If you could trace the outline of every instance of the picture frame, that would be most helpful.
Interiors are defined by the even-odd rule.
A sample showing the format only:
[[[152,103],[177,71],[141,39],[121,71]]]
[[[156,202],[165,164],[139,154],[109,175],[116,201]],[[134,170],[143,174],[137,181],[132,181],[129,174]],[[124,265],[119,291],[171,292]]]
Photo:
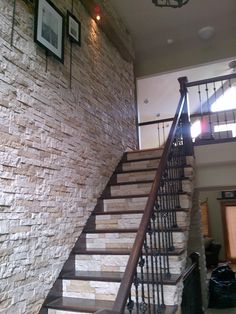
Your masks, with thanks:
[[[34,39],[36,43],[40,46],[45,49],[48,54],[51,54],[61,62],[64,63],[64,16],[60,10],[49,0],[36,0],[35,11],[35,26]]]
[[[78,44],[80,47],[81,45],[81,24],[79,20],[69,11],[67,11],[67,35],[72,42]]]
[[[222,191],[221,194],[222,194],[222,198],[225,199],[236,198],[236,191]]]

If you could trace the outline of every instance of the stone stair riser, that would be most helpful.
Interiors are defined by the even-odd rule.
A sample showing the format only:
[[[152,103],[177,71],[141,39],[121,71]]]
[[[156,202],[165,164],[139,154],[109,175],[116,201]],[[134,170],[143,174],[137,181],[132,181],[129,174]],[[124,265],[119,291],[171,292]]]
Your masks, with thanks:
[[[120,284],[119,282],[110,282],[82,280],[63,280],[63,297],[70,297],[90,299],[101,300],[107,300],[114,301],[116,297]],[[182,283],[178,283],[176,286],[172,285],[164,285],[164,296],[165,304],[168,305],[176,304],[180,298],[178,291],[180,291],[182,287]],[[135,291],[134,286],[131,291],[131,295],[135,298]],[[148,285],[144,284],[144,292],[147,297],[147,286]],[[141,295],[141,284],[139,287],[140,292],[139,295]]]
[[[104,212],[117,211],[122,210],[126,211],[133,210],[144,210],[148,198],[146,197],[141,197],[135,198],[124,198],[116,199],[104,199],[103,202],[103,208]],[[179,194],[180,207],[184,209],[186,209],[191,208],[192,204],[190,195],[182,194],[180,196]]]
[[[153,160],[135,161],[124,163],[122,163],[122,171],[129,171],[147,169],[157,169],[158,166],[160,161],[159,159],[153,159]]]
[[[140,181],[144,181],[153,180],[155,176],[156,171],[155,170],[153,171],[145,171],[140,172],[128,173],[117,174],[117,183],[131,182]]]
[[[117,176],[117,183],[133,182],[140,181],[146,181],[153,180],[155,176],[156,172],[156,170],[148,170],[146,171],[135,172],[123,173],[118,173]],[[193,168],[189,167],[185,167],[184,170],[184,174],[185,178],[193,178]]]
[[[112,255],[114,256],[108,255],[91,255],[87,256],[81,255],[76,256],[75,265],[76,271],[87,271],[91,270],[97,271],[120,272],[124,272],[128,261],[129,255]],[[178,256],[170,256],[169,261],[170,259],[170,274],[180,274],[184,270],[186,262],[186,252]],[[148,259],[149,265],[151,262],[151,256]],[[161,261],[163,265],[163,256]],[[144,267],[144,273],[146,270]]]
[[[114,211],[121,210],[127,211],[132,210],[144,210],[147,201],[147,197],[139,197],[141,198],[137,198],[117,199],[104,199],[103,202],[103,206],[104,212]]]
[[[127,155],[127,160],[134,160],[141,159],[152,158],[156,158],[154,157],[160,158],[163,152],[163,150],[162,149],[158,149],[156,150],[145,151],[135,152],[128,152]]]
[[[137,195],[142,195],[149,194],[151,189],[152,184],[150,183],[142,183],[138,184],[122,185],[115,186],[111,186],[110,188],[110,192],[111,196],[118,196]]]
[[[96,230],[105,229],[116,229],[121,228],[123,229],[138,228],[143,214],[124,214],[120,215],[100,215],[96,216],[95,221],[95,226]],[[177,225],[180,227],[188,227],[189,219],[189,213],[185,211],[180,211],[176,213],[177,219]]]
[[[149,194],[152,186],[152,183],[139,183],[139,184],[119,185],[114,185],[110,187],[110,192],[111,196],[119,196],[136,195],[140,195]],[[178,189],[189,193],[192,191],[192,182],[188,180],[183,180],[181,185],[181,182]],[[163,192],[170,192],[171,190],[169,187],[169,191],[167,187],[167,189],[163,189]]]
[[[88,234],[90,233],[86,234],[86,248],[89,249],[104,248],[108,249],[119,248],[129,249],[132,248],[136,235],[136,233],[112,233],[92,234]],[[173,236],[174,246],[177,248],[184,248],[184,245],[186,241],[187,236],[187,232],[173,232]],[[156,235],[156,242],[157,248],[159,247],[158,242],[158,235]],[[164,233],[164,239],[165,241],[168,237],[168,233]],[[149,236],[147,239],[147,243],[149,246],[150,242]],[[162,233],[160,236],[161,241],[162,242],[163,237]],[[152,237],[152,241],[154,241],[154,237]],[[161,244],[161,248],[162,247],[162,243]]]

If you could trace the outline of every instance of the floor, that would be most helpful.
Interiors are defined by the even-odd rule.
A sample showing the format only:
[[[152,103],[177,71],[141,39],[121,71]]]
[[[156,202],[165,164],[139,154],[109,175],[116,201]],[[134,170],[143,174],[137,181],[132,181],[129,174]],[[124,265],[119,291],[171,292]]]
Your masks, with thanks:
[[[236,314],[236,308],[228,308],[226,309],[207,309],[206,314]]]

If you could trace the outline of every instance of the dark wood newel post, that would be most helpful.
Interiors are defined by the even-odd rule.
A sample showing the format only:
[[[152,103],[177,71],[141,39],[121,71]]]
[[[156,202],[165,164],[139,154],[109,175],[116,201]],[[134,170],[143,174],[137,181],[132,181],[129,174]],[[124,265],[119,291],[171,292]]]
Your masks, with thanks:
[[[186,156],[190,156],[194,155],[193,146],[191,135],[191,131],[190,129],[191,125],[190,120],[190,113],[188,99],[188,93],[186,84],[188,81],[187,77],[180,77],[178,79],[180,86],[180,92],[181,96],[184,96],[184,100],[183,113],[181,119],[181,120],[183,124],[183,139],[185,152]]]

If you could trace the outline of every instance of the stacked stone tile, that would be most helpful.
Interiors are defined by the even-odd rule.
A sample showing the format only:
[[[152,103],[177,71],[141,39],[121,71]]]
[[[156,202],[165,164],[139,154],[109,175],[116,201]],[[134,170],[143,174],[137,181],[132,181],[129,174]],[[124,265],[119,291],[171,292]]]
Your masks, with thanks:
[[[16,13],[12,47],[11,37],[13,5],[14,1],[0,0],[0,313],[9,314],[36,314],[61,270],[89,215],[123,153],[128,147],[136,148],[136,140],[133,65],[123,60],[116,49],[87,13],[79,1],[74,1],[74,14],[81,22],[82,46],[72,45],[72,85],[70,90],[70,43],[65,36],[65,60],[64,65],[49,56],[46,63],[45,51],[35,44],[33,39],[34,15],[32,6],[24,0],[16,0]],[[71,9],[71,0],[53,0],[54,4],[65,14]]]

